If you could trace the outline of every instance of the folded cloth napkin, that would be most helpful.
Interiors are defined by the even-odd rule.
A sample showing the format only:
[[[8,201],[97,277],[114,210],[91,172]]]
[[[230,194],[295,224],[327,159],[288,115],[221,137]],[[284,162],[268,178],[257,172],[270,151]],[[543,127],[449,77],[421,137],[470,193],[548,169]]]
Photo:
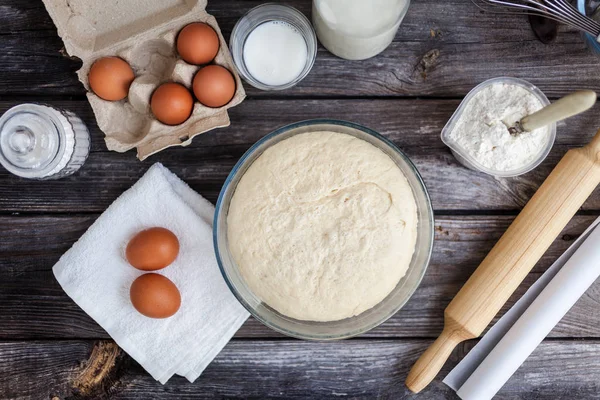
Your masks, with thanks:
[[[164,384],[173,374],[179,374],[193,382],[221,350],[243,323],[249,315],[232,294],[221,276],[214,253],[212,235],[213,206],[162,165],[157,163],[153,165],[141,179],[114,201],[78,241],[61,258],[53,268],[54,275],[66,293],[88,314],[132,357],[157,380]],[[180,251],[176,260],[169,266],[157,272],[172,280],[181,292],[181,309],[173,316],[166,319],[152,319],[139,314],[130,303],[129,290],[132,281],[144,273],[131,266],[125,258],[125,248],[130,238],[140,231],[155,226],[164,227],[172,231],[180,240]]]

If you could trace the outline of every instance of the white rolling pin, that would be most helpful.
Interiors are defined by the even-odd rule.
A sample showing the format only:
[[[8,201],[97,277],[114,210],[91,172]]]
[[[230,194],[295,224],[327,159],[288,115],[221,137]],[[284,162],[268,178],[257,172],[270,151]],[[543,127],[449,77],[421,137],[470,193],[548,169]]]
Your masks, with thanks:
[[[464,400],[487,400],[492,398],[516,371],[519,367],[581,297],[600,275],[600,226],[596,225],[585,240],[522,314],[457,391],[460,398]]]

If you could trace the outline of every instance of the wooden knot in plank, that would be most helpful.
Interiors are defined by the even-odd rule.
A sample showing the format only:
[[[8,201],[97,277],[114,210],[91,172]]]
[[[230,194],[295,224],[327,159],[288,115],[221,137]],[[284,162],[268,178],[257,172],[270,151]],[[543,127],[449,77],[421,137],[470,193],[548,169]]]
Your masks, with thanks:
[[[73,380],[71,385],[73,396],[69,399],[85,399],[102,397],[115,392],[116,388],[120,383],[119,379],[122,375],[125,369],[129,359],[123,351],[119,348],[117,344],[111,341],[99,341],[96,342],[88,360],[82,364],[82,370]]]
[[[424,80],[426,79],[428,74],[433,71],[439,63],[440,50],[436,49],[432,49],[423,55],[419,61],[415,66],[413,76],[420,77]]]

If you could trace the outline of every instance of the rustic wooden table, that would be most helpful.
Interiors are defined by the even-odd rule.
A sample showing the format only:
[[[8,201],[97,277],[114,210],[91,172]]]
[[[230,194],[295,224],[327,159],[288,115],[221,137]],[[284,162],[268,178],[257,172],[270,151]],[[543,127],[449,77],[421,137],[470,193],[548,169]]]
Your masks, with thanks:
[[[544,45],[537,41],[523,18],[484,15],[467,0],[414,0],[395,41],[383,54],[364,62],[350,62],[335,58],[321,47],[312,73],[296,87],[279,93],[261,92],[248,87],[248,100],[230,111],[232,126],[196,137],[190,147],[168,149],[140,163],[133,152],[122,154],[107,151],[82,87],[75,75],[80,63],[61,54],[62,43],[40,0],[0,0],[0,113],[20,102],[41,101],[74,110],[85,120],[92,132],[92,152],[81,171],[65,180],[41,182],[27,181],[0,170],[0,397],[12,399],[98,398],[173,399],[204,397],[305,398],[355,397],[413,398],[403,384],[410,366],[440,332],[444,308],[568,148],[586,143],[600,125],[597,108],[560,126],[553,152],[537,170],[516,179],[497,179],[462,168],[439,139],[439,133],[463,97],[473,86],[490,77],[509,76],[524,78],[539,86],[551,99],[582,88],[600,90],[600,60],[587,50],[579,33],[563,28],[554,44]],[[163,386],[152,379],[140,366],[120,351],[104,331],[66,296],[52,275],[51,267],[117,196],[133,184],[155,162],[161,162],[214,203],[226,175],[243,152],[260,137],[285,124],[314,117],[341,118],[369,126],[391,139],[415,161],[429,189],[436,215],[434,255],[424,280],[408,304],[385,324],[358,338],[334,343],[312,343],[282,337],[251,318],[194,384],[176,376]],[[600,283],[591,288],[499,393],[498,398],[543,399],[571,399],[600,398]],[[594,193],[511,300],[510,305],[550,265],[600,212],[600,193]],[[261,1],[211,0],[208,9],[218,20],[227,38],[238,17]],[[438,378],[419,398],[457,398]],[[476,342],[462,343],[439,376],[444,376]],[[310,0],[288,1],[309,16]]]

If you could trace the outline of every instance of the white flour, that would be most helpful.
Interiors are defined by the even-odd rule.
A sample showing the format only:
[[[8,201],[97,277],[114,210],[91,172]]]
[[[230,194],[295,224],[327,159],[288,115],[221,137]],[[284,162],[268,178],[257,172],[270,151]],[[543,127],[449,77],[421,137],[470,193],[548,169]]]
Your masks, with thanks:
[[[510,126],[525,116],[541,109],[543,105],[539,99],[530,91],[520,86],[504,83],[496,83],[482,89],[469,101],[449,136],[453,140],[481,164],[490,169],[503,172],[516,170],[526,166],[534,161],[544,149],[550,137],[550,129],[546,127],[529,132],[525,132],[517,136],[511,136],[505,124]]]

